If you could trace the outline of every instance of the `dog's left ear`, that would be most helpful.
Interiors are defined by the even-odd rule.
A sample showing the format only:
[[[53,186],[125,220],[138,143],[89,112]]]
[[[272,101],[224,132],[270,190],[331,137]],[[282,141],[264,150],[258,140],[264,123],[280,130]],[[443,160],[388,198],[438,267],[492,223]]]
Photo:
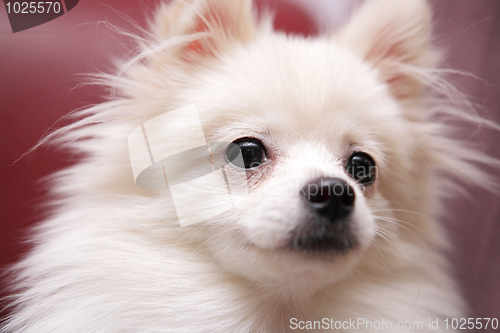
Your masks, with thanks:
[[[388,84],[393,95],[399,99],[411,98],[419,95],[422,90],[423,86],[411,73],[419,70],[432,68],[436,66],[439,58],[437,52],[431,47],[431,14],[429,6],[426,0],[367,0],[358,10],[343,28],[339,31],[335,37],[336,42],[351,49],[379,70],[381,79]]]
[[[178,37],[193,37],[192,41],[186,43],[177,51],[177,56],[189,62],[197,62],[207,58],[215,56],[235,43],[245,43],[252,39],[255,33],[255,18],[251,0],[175,0],[170,3],[161,7],[156,16],[154,29],[158,38],[162,40]]]

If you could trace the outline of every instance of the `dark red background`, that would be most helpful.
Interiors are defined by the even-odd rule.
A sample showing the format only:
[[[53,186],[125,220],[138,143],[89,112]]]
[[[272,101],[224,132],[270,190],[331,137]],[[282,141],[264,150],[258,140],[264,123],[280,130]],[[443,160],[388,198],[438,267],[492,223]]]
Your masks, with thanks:
[[[97,21],[106,20],[133,31],[133,27],[118,16],[110,7],[117,9],[144,24],[144,12],[149,12],[158,1],[120,0],[92,1],[82,1],[70,12],[55,20],[13,35],[4,9],[0,9],[0,150],[1,181],[0,220],[0,270],[16,260],[27,247],[22,243],[30,226],[46,214],[42,207],[45,190],[40,179],[57,169],[72,162],[65,153],[43,148],[15,163],[16,159],[39,140],[51,128],[56,128],[69,121],[56,122],[71,110],[102,101],[104,94],[99,88],[83,87],[73,89],[79,82],[75,74],[111,69],[111,56],[124,56],[129,39],[114,35]],[[484,80],[461,78],[457,80],[464,91],[483,107],[481,114],[500,123],[500,0],[435,0],[430,2],[435,7],[438,41],[448,47],[448,62],[450,67],[471,72]],[[473,200],[461,199],[450,203],[451,217],[447,222],[455,249],[452,259],[465,296],[471,307],[471,317],[500,317],[500,220],[499,197],[476,189],[470,189]],[[283,0],[259,0],[260,4],[265,3],[277,8],[277,27],[287,31],[307,33],[315,33],[313,20],[297,7]],[[478,136],[482,144],[477,146],[500,158],[500,133],[487,132]]]

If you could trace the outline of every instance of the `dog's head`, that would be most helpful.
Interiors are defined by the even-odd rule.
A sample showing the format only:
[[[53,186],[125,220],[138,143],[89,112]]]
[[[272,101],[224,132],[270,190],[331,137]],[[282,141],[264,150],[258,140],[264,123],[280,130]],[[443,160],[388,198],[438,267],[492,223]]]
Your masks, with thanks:
[[[201,242],[225,269],[268,287],[310,290],[341,279],[351,273],[382,236],[383,247],[388,238],[404,238],[415,231],[393,219],[395,209],[415,212],[405,223],[412,224],[433,210],[435,194],[431,167],[439,158],[434,137],[437,128],[429,125],[426,119],[432,114],[424,99],[427,79],[437,61],[436,53],[431,46],[431,26],[429,9],[425,0],[368,0],[337,33],[313,38],[296,37],[273,31],[271,21],[265,17],[257,20],[250,1],[205,0],[201,1],[179,1],[164,7],[158,13],[155,29],[158,47],[149,49],[147,66],[142,66],[134,75],[140,81],[151,106],[156,114],[188,105],[196,105],[206,141],[233,143],[211,152],[212,163],[224,166],[226,180],[244,181],[248,191],[230,193],[235,207],[202,223],[185,228],[186,238]],[[192,210],[209,210],[222,204],[226,199],[218,194],[227,190],[225,184],[207,180],[190,192],[199,204],[193,204]],[[183,126],[171,124],[168,145],[175,145],[190,136],[174,134]],[[422,222],[416,228],[434,236],[432,228]],[[410,235],[408,242],[423,242]],[[133,91],[132,95],[141,96],[141,91]]]

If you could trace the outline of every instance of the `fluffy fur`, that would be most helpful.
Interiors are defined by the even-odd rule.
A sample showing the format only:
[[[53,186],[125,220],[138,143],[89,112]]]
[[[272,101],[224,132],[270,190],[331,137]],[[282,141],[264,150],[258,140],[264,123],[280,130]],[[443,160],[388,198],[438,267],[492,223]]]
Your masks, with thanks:
[[[273,31],[269,14],[258,18],[248,0],[180,0],[160,7],[150,28],[138,39],[142,52],[121,67],[116,75],[98,75],[93,82],[108,85],[117,96],[113,100],[77,113],[84,118],[45,139],[84,154],[81,162],[53,176],[55,201],[52,217],[38,226],[34,251],[16,266],[14,310],[1,332],[290,332],[290,318],[302,321],[330,318],[339,321],[361,318],[374,321],[423,321],[427,329],[428,319],[460,318],[465,309],[443,256],[447,241],[437,220],[444,212],[443,199],[459,190],[457,179],[491,189],[492,181],[476,163],[498,163],[453,137],[450,118],[492,125],[465,110],[463,98],[442,78],[446,71],[436,70],[440,55],[432,45],[430,10],[425,0],[368,0],[338,32],[309,39]],[[134,184],[126,140],[132,129],[157,115],[191,104],[197,105],[207,142],[230,142],[242,137],[259,138],[268,152],[268,162],[247,174],[251,192],[233,210],[191,227],[180,227],[169,191],[143,189]],[[358,245],[344,254],[333,251],[315,253],[282,247],[284,243],[308,215],[298,191],[314,175],[336,174],[355,189],[356,203],[351,223]],[[345,173],[345,160],[354,149],[368,152],[377,162],[378,178],[366,190]],[[216,206],[221,199],[207,194],[204,206]],[[208,183],[197,191],[209,191],[221,184]],[[236,174],[246,171],[233,167],[230,172]],[[169,144],[176,144],[177,136],[171,136]],[[224,158],[223,152],[213,158]]]

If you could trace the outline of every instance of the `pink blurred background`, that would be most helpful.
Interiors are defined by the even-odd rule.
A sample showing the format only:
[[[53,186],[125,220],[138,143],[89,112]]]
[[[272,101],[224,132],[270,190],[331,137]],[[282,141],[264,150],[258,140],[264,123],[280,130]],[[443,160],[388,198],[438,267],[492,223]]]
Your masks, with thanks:
[[[111,7],[131,17],[141,24],[145,22],[145,15],[159,2],[144,0],[110,0],[100,1],[86,0],[79,3],[71,12],[46,24],[15,34],[11,31],[5,10],[0,9],[0,127],[1,166],[0,235],[0,271],[19,258],[29,248],[25,241],[31,226],[47,214],[43,207],[45,188],[41,179],[55,170],[71,163],[71,159],[63,152],[43,148],[15,163],[17,159],[48,131],[69,122],[65,119],[55,124],[62,116],[75,109],[102,101],[106,93],[99,88],[86,86],[74,89],[79,82],[76,74],[112,69],[110,59],[125,56],[130,40],[113,34],[97,21],[105,20],[134,31]],[[500,0],[430,0],[435,12],[437,41],[447,49],[448,67],[473,73],[483,80],[462,77],[456,79],[464,92],[482,107],[481,114],[487,118],[500,122]],[[471,309],[470,318],[500,317],[500,197],[471,188],[471,199],[459,199],[449,203],[450,217],[446,222],[454,247],[451,256],[456,274]],[[318,31],[316,25],[337,26],[342,12],[347,10],[356,1],[334,0],[258,0],[259,6],[266,5],[276,10],[276,28],[293,33],[314,34]],[[471,139],[478,140],[478,149],[483,149],[500,159],[500,133],[488,132],[471,135]]]

